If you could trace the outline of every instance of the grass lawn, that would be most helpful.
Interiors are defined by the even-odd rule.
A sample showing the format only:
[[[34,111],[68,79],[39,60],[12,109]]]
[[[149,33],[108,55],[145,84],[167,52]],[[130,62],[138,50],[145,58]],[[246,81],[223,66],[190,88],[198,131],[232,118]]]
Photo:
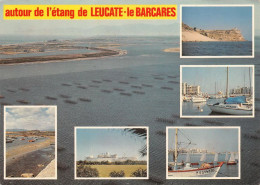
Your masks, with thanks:
[[[141,168],[142,169],[147,169],[147,165],[91,165],[90,164],[91,168],[96,168],[99,172],[99,177],[111,177],[109,176],[110,172],[115,171],[119,171],[123,170],[125,173],[125,177],[131,177],[131,173]]]

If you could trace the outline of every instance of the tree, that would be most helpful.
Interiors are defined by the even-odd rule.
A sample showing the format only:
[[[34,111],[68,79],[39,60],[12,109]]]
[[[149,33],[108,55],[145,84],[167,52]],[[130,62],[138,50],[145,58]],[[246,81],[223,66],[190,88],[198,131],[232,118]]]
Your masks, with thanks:
[[[132,134],[142,138],[146,140],[147,138],[147,130],[142,128],[125,128],[127,129],[123,129],[126,131],[132,133]],[[145,144],[139,151],[139,152],[141,155],[142,156],[146,156],[147,154],[147,145]]]
[[[125,175],[124,171],[122,169],[121,171],[117,171],[119,172],[115,171],[112,172],[108,175],[111,177],[124,177]]]
[[[139,169],[135,171],[130,175],[133,177],[147,177],[147,169],[140,169],[142,168]]]
[[[90,166],[86,166],[82,164],[80,165],[78,165],[77,168],[77,177],[99,177],[99,173],[97,169],[95,168],[91,168]]]

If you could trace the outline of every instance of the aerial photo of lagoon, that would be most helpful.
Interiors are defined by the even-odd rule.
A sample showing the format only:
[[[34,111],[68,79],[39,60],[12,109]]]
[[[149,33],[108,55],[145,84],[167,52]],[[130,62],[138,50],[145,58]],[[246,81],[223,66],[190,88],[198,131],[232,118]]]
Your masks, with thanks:
[[[211,116],[215,117],[226,116],[232,117],[237,116],[246,116],[246,117],[254,115],[254,66],[236,66],[232,65],[228,66],[209,66],[203,65],[201,66],[181,66],[182,79],[181,84],[181,99],[180,103],[182,111],[182,116]]]
[[[167,163],[168,167],[167,176],[170,179],[188,179],[197,178],[204,179],[202,178],[233,179],[240,179],[240,128],[238,127],[167,127],[168,140],[167,151]]]
[[[5,179],[57,179],[56,152],[56,106],[7,106],[5,109],[5,173]]]
[[[234,5],[230,6],[219,5],[203,6],[187,6],[182,6],[181,32],[181,36],[182,48],[181,57],[243,57],[253,57],[253,38],[254,40],[253,31],[253,8],[251,5],[239,6]]]
[[[76,127],[75,132],[76,137],[75,144],[76,145],[75,152],[75,178],[78,179],[86,178],[117,179],[133,178],[136,179],[148,179],[148,157],[149,153],[148,142],[148,128],[132,127],[103,128],[101,127]]]
[[[259,81],[260,77],[260,39],[259,24],[256,20],[255,29],[255,58],[233,59],[229,58],[221,59],[192,59],[180,58],[180,51],[179,20],[175,20],[82,20],[78,21],[52,20],[39,20],[0,21],[1,60],[0,71],[0,106],[3,113],[4,105],[58,105],[58,127],[57,134],[58,158],[57,165],[58,179],[50,182],[54,185],[88,184],[99,185],[115,184],[119,185],[132,184],[141,185],[162,184],[169,185],[173,184],[180,185],[185,183],[195,185],[219,185],[220,181],[204,180],[174,181],[166,179],[166,130],[166,126],[241,126],[241,172],[242,176],[241,180],[228,180],[228,185],[252,185],[259,184],[260,177],[257,172],[260,168],[258,148],[259,150],[260,129],[259,125],[260,95]],[[74,127],[82,126],[94,127],[147,126],[152,137],[149,138],[149,179],[113,181],[108,180],[96,181],[75,180],[74,139]],[[255,118],[246,119],[198,118],[180,118],[180,65],[255,65]],[[16,181],[20,185],[48,184],[49,182],[42,180],[35,181]],[[253,2],[248,0],[247,2],[255,5],[255,17],[260,16],[260,4],[257,0]],[[0,181],[7,185],[15,184],[14,181],[4,181],[4,169],[0,167]],[[33,0],[15,0],[11,3],[36,4]],[[67,0],[67,4],[80,4],[83,2]],[[3,147],[0,147],[0,157],[4,158],[3,153]],[[215,80],[212,83],[213,95],[215,90]],[[210,1],[198,0],[196,3],[206,3]],[[245,3],[246,0],[238,0],[236,3]],[[172,4],[172,1],[166,0],[164,4]],[[0,136],[0,142],[4,144],[4,138]],[[184,3],[195,3],[195,1],[188,0]],[[114,5],[123,2],[114,0]],[[211,0],[210,3],[219,3],[219,1]],[[0,5],[8,2],[1,0]],[[98,2],[106,4],[107,0]],[[114,154],[109,151],[101,151],[100,153],[108,152]],[[234,3],[228,0],[224,3]],[[0,160],[0,164],[4,166],[3,161]],[[242,79],[244,83],[244,76],[242,72]],[[3,124],[3,115],[0,120]],[[2,126],[0,130],[4,134]]]

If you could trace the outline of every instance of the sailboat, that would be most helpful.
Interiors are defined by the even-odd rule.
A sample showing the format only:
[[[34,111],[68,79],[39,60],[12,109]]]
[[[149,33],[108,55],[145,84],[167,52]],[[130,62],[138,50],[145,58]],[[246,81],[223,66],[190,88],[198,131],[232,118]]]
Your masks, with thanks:
[[[201,156],[200,161],[202,162],[206,161],[206,153],[203,153]]]
[[[176,127],[175,136],[175,146],[174,169],[170,168],[168,168],[168,177],[175,178],[180,178],[191,177],[195,178],[208,177],[216,177],[219,171],[223,164],[223,163],[220,164],[216,166],[207,164],[208,163],[203,163],[199,168],[195,168],[191,167],[190,158],[186,156],[186,160],[190,161],[186,163],[185,167],[181,168],[178,168],[177,164],[178,156],[178,146],[177,148],[178,142],[178,130]],[[206,159],[206,155],[202,155],[201,160],[201,161],[205,161]]]
[[[228,152],[225,153],[225,157],[224,161],[220,162],[216,162],[219,164],[221,163],[226,164],[228,160]]]
[[[239,161],[239,153],[236,153],[235,155],[235,159],[238,164]]]
[[[193,166],[196,165],[200,165],[198,164],[200,163],[196,162],[191,163],[190,154],[188,153],[187,152],[186,161],[184,162],[189,163]]]
[[[230,158],[227,162],[227,165],[235,165],[238,163],[235,161],[235,157],[233,151],[230,156]]]
[[[228,66],[227,68],[227,75],[226,94],[226,98],[224,102],[225,103],[223,103],[207,104],[207,106],[212,110],[210,111],[223,114],[236,115],[252,115],[252,104],[247,102],[245,96],[229,97],[228,88]]]
[[[219,162],[218,161],[218,153],[215,153],[214,160],[215,163]]]
[[[216,83],[215,81],[215,94],[210,96],[209,99],[216,99],[223,98],[221,97],[223,96],[218,94],[216,88],[217,90]]]

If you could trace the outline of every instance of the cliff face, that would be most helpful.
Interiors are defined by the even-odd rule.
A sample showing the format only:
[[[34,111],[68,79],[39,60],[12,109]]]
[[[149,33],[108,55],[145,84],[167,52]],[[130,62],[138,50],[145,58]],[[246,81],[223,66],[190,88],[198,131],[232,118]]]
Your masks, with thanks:
[[[196,28],[192,28],[189,26],[183,23],[182,24],[182,32],[185,33],[189,33],[193,32],[194,35],[198,33],[202,35],[203,36],[216,41],[246,41],[240,31],[236,28],[229,30],[203,30]],[[204,41],[202,40],[195,40],[198,41]],[[186,41],[190,41],[189,40],[186,40]],[[194,40],[190,40],[191,41],[193,41]]]

